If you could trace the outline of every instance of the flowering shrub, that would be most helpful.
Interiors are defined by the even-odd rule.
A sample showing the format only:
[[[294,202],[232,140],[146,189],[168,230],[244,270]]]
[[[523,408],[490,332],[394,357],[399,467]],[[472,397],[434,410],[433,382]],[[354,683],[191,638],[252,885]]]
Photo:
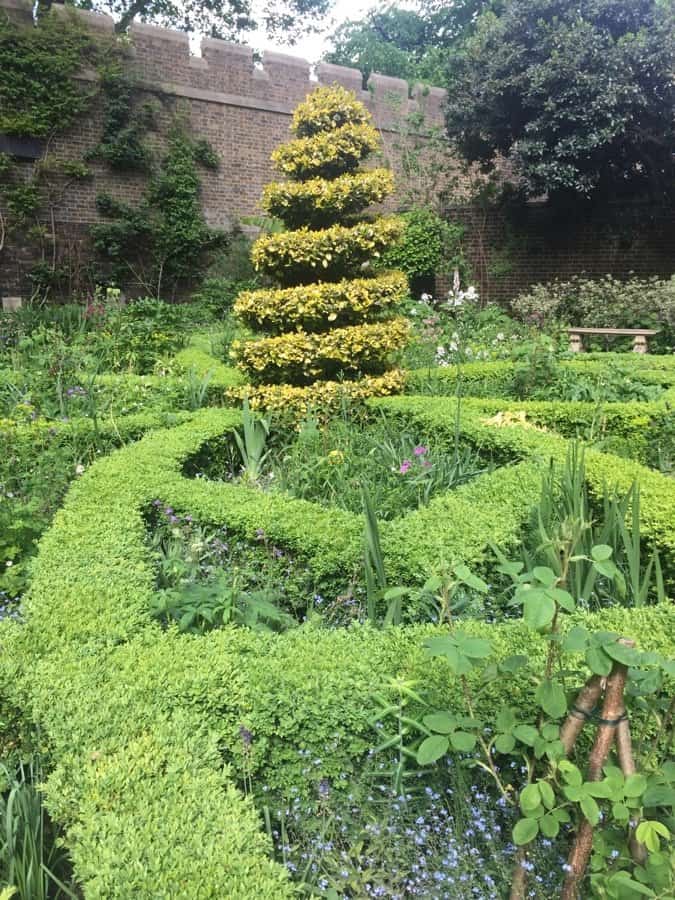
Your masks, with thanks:
[[[549,327],[557,320],[569,325],[585,327],[645,328],[659,329],[660,333],[649,342],[653,351],[670,352],[675,344],[675,278],[666,279],[633,277],[623,281],[608,275],[598,279],[577,276],[566,282],[558,281],[535,285],[512,300],[511,307],[519,318],[543,328]]]
[[[400,382],[396,374],[373,381],[362,379],[359,387],[319,386],[328,379],[344,379],[356,382],[362,376],[381,376],[393,362],[392,355],[406,344],[408,328],[404,320],[389,317],[405,286],[402,274],[376,275],[383,252],[400,238],[404,227],[401,218],[389,217],[354,223],[351,217],[374,201],[381,201],[394,188],[391,174],[381,169],[354,173],[360,162],[378,146],[378,137],[365,107],[341,87],[319,88],[297,110],[291,127],[298,138],[274,151],[273,162],[292,181],[268,186],[262,204],[294,230],[261,236],[253,247],[252,258],[256,269],[282,283],[281,290],[246,292],[235,308],[248,324],[274,332],[274,336],[233,344],[232,355],[253,381],[251,405],[271,404],[295,407],[325,401],[330,405],[346,391],[351,399],[386,393]],[[294,382],[294,390],[270,390],[269,384],[284,381]]]

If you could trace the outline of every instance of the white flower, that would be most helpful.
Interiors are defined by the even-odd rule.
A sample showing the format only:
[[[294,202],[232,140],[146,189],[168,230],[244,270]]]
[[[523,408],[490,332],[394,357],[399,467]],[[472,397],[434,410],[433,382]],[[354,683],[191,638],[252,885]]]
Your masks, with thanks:
[[[454,341],[451,341],[449,345],[449,350],[452,352],[456,352],[458,349],[458,343]]]
[[[79,476],[83,474],[85,470],[85,466],[81,464],[77,464],[75,468],[75,474]]]
[[[438,356],[444,356],[446,352],[445,348],[442,346],[438,346],[436,352]]]
[[[420,297],[420,301],[427,302],[431,301],[433,299],[432,295],[426,293],[422,293]]]
[[[11,560],[7,560],[6,563],[6,567],[10,568],[13,564],[13,561]]]
[[[506,338],[505,337],[504,333],[500,332],[496,335],[496,340],[498,341],[502,341]]]
[[[477,300],[478,296],[475,286],[469,286],[466,291],[463,295],[465,299],[472,300]]]

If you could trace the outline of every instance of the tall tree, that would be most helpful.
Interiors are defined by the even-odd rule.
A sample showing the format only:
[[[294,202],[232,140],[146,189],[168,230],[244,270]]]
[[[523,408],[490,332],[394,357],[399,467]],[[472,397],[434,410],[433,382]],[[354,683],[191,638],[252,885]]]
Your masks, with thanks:
[[[326,61],[361,69],[365,81],[372,71],[387,75],[439,85],[444,85],[448,52],[458,47],[471,29],[479,13],[496,4],[491,0],[456,0],[450,3],[439,0],[418,0],[414,9],[402,9],[392,5],[368,13],[364,19],[347,21],[338,27],[332,36],[333,48],[325,57]]]
[[[115,20],[117,32],[123,32],[136,20],[160,25],[188,32],[194,32],[226,39],[238,39],[243,33],[262,27],[269,36],[283,38],[286,43],[291,42],[316,27],[320,18],[325,15],[331,6],[332,0],[267,0],[260,11],[253,0],[72,0],[72,5],[82,8],[110,14]],[[40,6],[47,9],[51,4],[52,0],[43,0]]]
[[[447,126],[465,159],[491,165],[497,153],[507,158],[528,197],[547,193],[551,199],[592,197],[596,200],[632,195],[672,200],[675,192],[675,77],[675,16],[671,0],[506,0],[501,16],[490,12],[482,15],[462,54],[450,60]]]

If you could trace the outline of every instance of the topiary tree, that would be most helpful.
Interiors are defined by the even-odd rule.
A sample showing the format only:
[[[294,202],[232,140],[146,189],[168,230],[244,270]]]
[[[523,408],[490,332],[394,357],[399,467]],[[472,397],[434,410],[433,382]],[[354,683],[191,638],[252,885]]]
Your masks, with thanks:
[[[253,383],[246,389],[253,405],[282,408],[332,403],[345,394],[354,398],[393,393],[402,386],[402,373],[391,369],[391,355],[403,347],[409,334],[406,319],[394,316],[393,308],[408,292],[404,273],[382,271],[381,256],[403,234],[403,223],[398,217],[358,217],[371,203],[380,203],[393,189],[393,176],[387,169],[358,170],[361,162],[379,146],[379,138],[366,108],[348,90],[337,86],[317,88],[295,111],[291,128],[296,138],[278,148],[271,159],[289,181],[271,183],[265,188],[262,205],[271,216],[282,220],[289,230],[260,237],[252,248],[254,266],[281,286],[240,293],[233,309],[240,319],[260,335],[255,340],[234,342],[231,354]]]

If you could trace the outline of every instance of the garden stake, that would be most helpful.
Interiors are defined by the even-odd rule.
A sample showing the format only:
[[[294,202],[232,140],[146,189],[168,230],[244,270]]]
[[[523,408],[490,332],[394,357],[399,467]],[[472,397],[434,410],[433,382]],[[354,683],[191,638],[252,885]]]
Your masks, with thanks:
[[[602,776],[602,769],[616,736],[619,723],[625,720],[625,710],[623,696],[627,675],[627,666],[615,661],[611,672],[607,679],[603,705],[595,740],[589,759],[588,781],[600,781]],[[568,859],[568,867],[560,898],[564,900],[578,900],[579,888],[584,876],[592,848],[593,827],[584,816],[579,827],[576,838]],[[621,643],[628,647],[634,647],[634,642],[622,639]]]
[[[619,763],[625,778],[635,773],[636,769],[632,749],[632,743],[629,724],[626,718],[618,723],[616,731],[616,750]],[[636,839],[635,833],[639,820],[638,814],[632,816],[628,843],[632,859],[636,864],[643,865],[647,857],[646,846]]]
[[[567,717],[560,730],[560,739],[564,748],[565,756],[569,756],[586,721],[590,717],[600,698],[604,685],[604,677],[593,675],[580,691]]]
[[[587,718],[589,718],[599,699],[603,689],[605,680],[601,676],[593,675],[581,689],[560,731],[560,738],[564,748],[565,757],[570,754]],[[514,871],[509,900],[524,900],[527,880],[527,870],[523,865],[528,857],[526,847],[520,847],[516,854]]]

